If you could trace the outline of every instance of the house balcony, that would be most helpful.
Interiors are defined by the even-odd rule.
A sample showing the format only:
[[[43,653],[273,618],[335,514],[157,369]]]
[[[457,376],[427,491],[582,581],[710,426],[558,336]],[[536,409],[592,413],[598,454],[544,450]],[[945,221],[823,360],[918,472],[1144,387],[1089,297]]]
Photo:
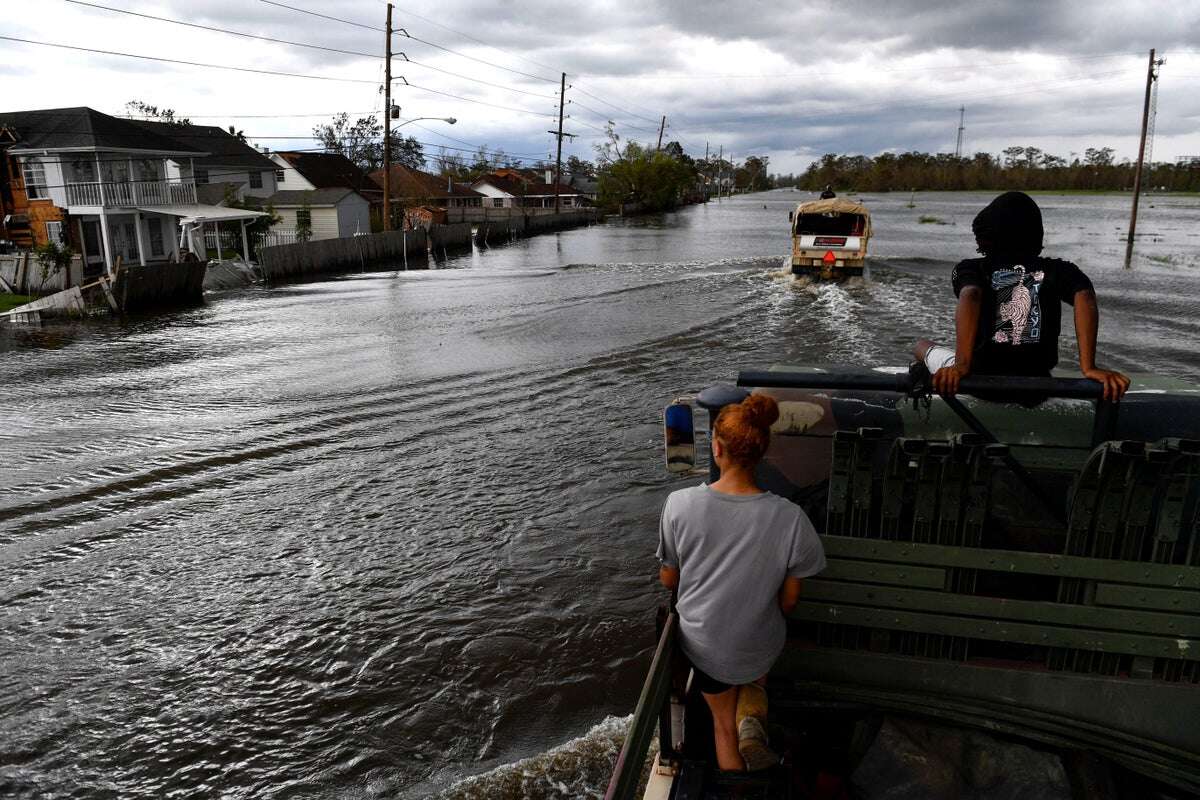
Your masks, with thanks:
[[[92,206],[110,208],[131,208],[145,206],[176,205],[196,205],[196,187],[193,181],[146,180],[125,182],[86,182],[66,183],[68,206]]]

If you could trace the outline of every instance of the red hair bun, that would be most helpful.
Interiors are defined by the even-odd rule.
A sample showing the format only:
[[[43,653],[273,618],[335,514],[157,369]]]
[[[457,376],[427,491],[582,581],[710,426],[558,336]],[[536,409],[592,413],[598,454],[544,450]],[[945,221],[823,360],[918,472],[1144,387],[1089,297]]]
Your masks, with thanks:
[[[750,466],[758,462],[766,452],[770,441],[770,427],[780,416],[777,402],[767,395],[752,395],[740,403],[728,405],[722,409],[714,425],[714,434],[721,442],[728,457],[738,463]]]

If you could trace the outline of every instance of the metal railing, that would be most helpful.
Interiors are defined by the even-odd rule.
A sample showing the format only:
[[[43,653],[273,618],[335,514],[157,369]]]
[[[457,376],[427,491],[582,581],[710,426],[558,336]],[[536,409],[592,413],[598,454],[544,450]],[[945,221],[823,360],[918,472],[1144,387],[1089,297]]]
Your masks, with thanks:
[[[125,207],[190,204],[196,204],[196,186],[191,182],[156,180],[124,182],[78,182],[66,184],[68,206],[82,206]]]

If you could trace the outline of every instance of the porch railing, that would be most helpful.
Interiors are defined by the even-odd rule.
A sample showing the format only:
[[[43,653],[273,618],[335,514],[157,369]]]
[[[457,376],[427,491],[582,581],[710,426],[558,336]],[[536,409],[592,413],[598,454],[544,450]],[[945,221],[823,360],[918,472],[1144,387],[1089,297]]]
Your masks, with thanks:
[[[67,201],[70,206],[128,207],[191,204],[196,204],[196,184],[189,182],[154,180],[125,182],[79,182],[67,184]]]

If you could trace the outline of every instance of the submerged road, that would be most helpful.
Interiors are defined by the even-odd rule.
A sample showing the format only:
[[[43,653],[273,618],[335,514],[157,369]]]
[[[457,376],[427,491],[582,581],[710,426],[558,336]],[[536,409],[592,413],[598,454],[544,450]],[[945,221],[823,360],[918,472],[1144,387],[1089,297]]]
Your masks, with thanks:
[[[0,330],[0,795],[44,798],[210,796],[237,798],[426,796],[498,765],[542,753],[632,709],[652,642],[654,537],[661,497],[675,485],[660,468],[660,408],[674,397],[770,362],[899,364],[918,335],[951,336],[950,266],[973,252],[969,221],[990,195],[946,195],[865,197],[876,214],[872,279],[845,285],[798,286],[781,273],[788,211],[802,194],[778,192],[544,237],[457,258],[427,272],[371,273],[320,282],[219,294],[197,309],[131,320]],[[1200,382],[1200,199],[1157,199],[1143,215],[1138,269],[1119,271],[1126,197],[1041,197],[1051,254],[1076,259],[1097,283],[1102,307],[1101,363]],[[527,776],[519,792],[567,797],[601,786],[609,751],[580,745],[570,786]],[[510,777],[475,785],[479,797],[515,792]],[[1064,330],[1063,367],[1072,367],[1073,332]]]

